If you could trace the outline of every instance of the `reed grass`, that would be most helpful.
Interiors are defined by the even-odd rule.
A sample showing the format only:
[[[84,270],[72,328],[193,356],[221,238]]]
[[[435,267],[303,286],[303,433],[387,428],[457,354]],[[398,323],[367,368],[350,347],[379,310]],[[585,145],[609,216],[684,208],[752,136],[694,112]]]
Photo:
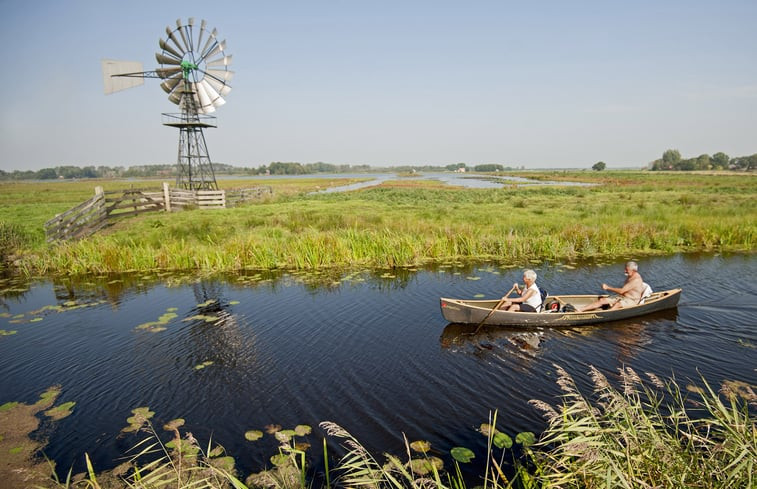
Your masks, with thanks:
[[[620,368],[616,387],[594,367],[589,368],[594,390],[588,394],[581,393],[572,377],[563,369],[556,366],[562,401],[558,406],[538,400],[530,402],[547,417],[549,425],[538,441],[532,433],[520,433],[513,438],[497,426],[497,412],[477,430],[487,439],[485,453],[476,453],[466,447],[453,447],[445,457],[453,462],[449,468],[426,441],[406,442],[403,456],[391,454],[373,455],[345,429],[333,422],[320,423],[325,435],[338,440],[344,452],[333,465],[328,458],[325,437],[323,443],[326,474],[319,478],[310,471],[302,444],[296,443],[293,435],[279,436],[279,453],[271,458],[275,467],[249,476],[242,482],[235,471],[233,459],[210,441],[204,451],[190,433],[182,436],[175,421],[165,428],[174,434],[170,443],[164,443],[147,418],[130,418],[134,430],[143,429],[149,435],[138,443],[128,461],[112,471],[96,474],[88,461],[88,472],[56,487],[132,488],[189,487],[228,488],[310,489],[318,486],[315,480],[323,480],[322,488],[343,487],[375,489],[466,489],[471,480],[463,476],[461,466],[478,457],[485,462],[473,482],[484,489],[539,488],[643,488],[676,489],[683,487],[708,489],[753,488],[757,482],[757,419],[751,410],[757,409],[757,395],[749,384],[726,380],[718,393],[702,378],[703,385],[681,388],[675,379],[663,380],[651,373],[646,383],[631,367]]]
[[[754,251],[757,226],[757,178],[750,176],[676,175],[665,178],[643,172],[620,172],[600,177],[586,173],[570,174],[572,178],[588,179],[602,184],[594,187],[520,186],[497,189],[439,188],[435,186],[400,186],[390,183],[356,192],[311,194],[316,182],[305,182],[298,192],[290,179],[282,192],[269,200],[232,209],[145,215],[122,221],[106,231],[82,241],[49,246],[26,227],[19,267],[29,273],[92,273],[159,269],[182,270],[234,271],[249,269],[310,270],[331,267],[410,267],[432,262],[493,260],[520,261],[533,259],[560,260],[593,257],[636,256],[696,251]],[[21,226],[20,221],[0,212],[0,221]]]
[[[595,391],[589,396],[582,394],[569,374],[560,367],[558,383],[563,391],[563,405],[555,408],[538,401],[532,402],[545,412],[550,423],[538,446],[544,450],[535,455],[544,486],[566,488],[675,488],[686,487],[697,488],[754,487],[757,482],[757,427],[748,407],[757,408],[757,397],[749,385],[741,392],[725,383],[719,396],[705,380],[703,387],[689,386],[686,393],[674,380],[662,381],[655,375],[648,374],[649,382],[645,383],[630,367],[620,369],[621,390],[613,387],[606,377],[595,368],[590,369]]]

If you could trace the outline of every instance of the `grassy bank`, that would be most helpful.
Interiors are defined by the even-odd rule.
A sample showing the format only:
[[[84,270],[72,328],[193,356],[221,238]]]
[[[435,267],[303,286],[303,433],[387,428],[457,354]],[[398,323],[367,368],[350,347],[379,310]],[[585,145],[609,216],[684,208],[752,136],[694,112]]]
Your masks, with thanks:
[[[757,178],[751,175],[670,174],[627,172],[527,172],[523,177],[591,181],[596,187],[514,185],[501,189],[441,188],[435,183],[391,181],[374,188],[345,193],[309,195],[324,180],[286,180],[270,200],[233,209],[146,215],[120,222],[108,230],[86,240],[50,246],[45,245],[40,231],[43,221],[91,195],[91,190],[75,199],[71,191],[65,204],[54,189],[36,190],[33,183],[22,193],[3,195],[0,219],[16,246],[13,256],[17,267],[27,273],[78,273],[162,269],[230,271],[245,269],[312,269],[328,267],[396,267],[413,266],[433,261],[496,259],[506,261],[537,259],[567,260],[603,256],[635,256],[692,251],[754,251],[757,226]],[[45,197],[42,204],[29,203],[28,192]],[[101,182],[106,189],[114,189],[116,183]]]

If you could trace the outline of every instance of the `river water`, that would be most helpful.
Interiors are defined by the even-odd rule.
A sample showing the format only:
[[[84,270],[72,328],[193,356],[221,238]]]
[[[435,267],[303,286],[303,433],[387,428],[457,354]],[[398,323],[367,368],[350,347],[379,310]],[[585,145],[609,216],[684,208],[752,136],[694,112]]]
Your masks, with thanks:
[[[60,472],[83,470],[85,451],[99,470],[115,466],[137,438],[118,434],[135,407],[148,406],[155,412],[156,427],[179,416],[203,446],[209,438],[225,447],[244,474],[265,468],[277,444],[271,435],[253,443],[244,439],[245,431],[276,423],[288,429],[304,423],[314,428],[310,444],[321,447],[319,421],[334,421],[349,431],[380,459],[381,452],[403,454],[403,432],[410,440],[427,439],[444,459],[450,448],[463,445],[476,451],[482,464],[485,439],[474,430],[498,409],[500,429],[512,435],[522,431],[540,432],[545,424],[529,399],[557,402],[556,364],[573,374],[581,387],[589,389],[588,368],[592,364],[612,378],[621,365],[685,383],[703,378],[717,387],[724,379],[757,383],[757,256],[681,255],[640,260],[640,272],[655,290],[682,287],[683,295],[677,309],[632,320],[596,326],[532,331],[488,327],[471,336],[472,329],[446,323],[439,312],[438,297],[498,297],[521,278],[522,268],[491,263],[468,266],[452,264],[421,270],[386,270],[355,272],[341,277],[251,274],[221,278],[158,276],[94,277],[78,281],[37,281],[23,286],[5,281],[0,304],[0,405],[9,401],[34,402],[49,385],[62,386],[59,402],[76,401],[72,415],[42,428],[49,441],[44,454],[57,461]],[[552,293],[601,293],[600,283],[622,283],[623,263],[528,264],[538,272],[538,283]]]

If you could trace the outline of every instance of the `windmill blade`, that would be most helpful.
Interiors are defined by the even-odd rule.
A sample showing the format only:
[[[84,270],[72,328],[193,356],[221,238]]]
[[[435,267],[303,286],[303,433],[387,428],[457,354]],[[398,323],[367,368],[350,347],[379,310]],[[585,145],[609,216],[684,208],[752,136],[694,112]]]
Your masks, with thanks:
[[[176,88],[179,83],[183,78],[179,76],[174,78],[168,78],[160,84],[161,87],[166,93],[171,94]]]
[[[205,57],[205,55],[208,51],[212,49],[213,45],[217,40],[216,35],[217,37],[217,29],[214,28],[212,32],[209,33],[209,37],[200,53],[201,57]]]
[[[216,92],[217,92],[222,96],[227,96],[231,90],[230,86],[218,81],[214,78],[208,76],[204,80],[212,86]]]
[[[101,64],[104,86],[104,94],[109,94],[144,84],[144,76],[135,76],[123,77],[118,75],[139,73],[143,72],[143,64],[137,61],[123,61],[108,59],[102,59]]]
[[[225,40],[221,42],[216,44],[210,51],[202,56],[201,59],[202,60],[208,59],[213,57],[219,53],[222,53],[225,48],[226,41]]]
[[[168,99],[173,103],[177,105],[179,105],[181,100],[181,90],[174,90],[173,92],[169,94]]]
[[[217,108],[226,103],[224,99],[220,95],[211,85],[208,80],[202,80],[200,83],[204,88],[213,106]]]
[[[222,83],[228,82],[233,76],[234,72],[229,70],[211,69],[207,69],[204,73]]]
[[[181,59],[177,59],[170,56],[167,56],[161,53],[156,53],[156,61],[162,65],[177,65],[177,66],[181,64]]]
[[[200,29],[197,41],[197,45],[198,47],[202,45],[202,41],[205,31],[206,26],[206,22],[203,18],[203,20],[201,20]]]
[[[187,34],[190,46],[191,46],[191,51],[195,49],[194,23],[195,22],[193,17],[189,17],[188,20],[186,27],[185,25],[185,30]]]
[[[159,45],[162,50],[169,53],[179,59],[182,59],[183,55],[181,54],[173,48],[165,41],[161,38],[160,40],[159,38]]]
[[[232,55],[226,55],[228,56],[223,56],[214,60],[208,61],[206,61],[206,66],[210,67],[211,66],[226,66],[230,65],[232,57]]]
[[[193,87],[199,99],[200,104],[200,108],[206,113],[213,112],[215,109],[209,96],[205,88],[205,85],[201,83],[194,83]]]
[[[182,25],[181,20],[182,19],[177,19],[176,21],[177,29],[186,49],[185,51],[192,51],[192,47],[190,42],[187,39],[187,38],[185,30],[185,26]]]
[[[182,56],[186,53],[186,49],[182,46],[181,45],[177,37],[174,33],[170,28],[170,26],[167,26],[166,29],[167,39],[168,39],[176,46],[177,50]]]

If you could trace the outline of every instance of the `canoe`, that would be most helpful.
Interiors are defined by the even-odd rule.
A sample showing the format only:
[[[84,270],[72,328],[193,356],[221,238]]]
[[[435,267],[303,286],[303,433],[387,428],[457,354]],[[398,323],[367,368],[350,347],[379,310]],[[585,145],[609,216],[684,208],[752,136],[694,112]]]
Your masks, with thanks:
[[[680,298],[681,288],[652,293],[642,304],[618,309],[595,310],[584,312],[556,312],[548,311],[536,313],[524,312],[511,312],[503,310],[494,311],[485,321],[484,325],[515,326],[569,326],[593,324],[626,319],[676,307]],[[500,300],[475,300],[440,298],[440,306],[443,317],[451,323],[470,324],[480,324]],[[577,307],[588,305],[604,295],[557,295],[547,297],[543,303],[548,304],[552,301],[557,301],[561,304],[560,311],[567,304]]]

